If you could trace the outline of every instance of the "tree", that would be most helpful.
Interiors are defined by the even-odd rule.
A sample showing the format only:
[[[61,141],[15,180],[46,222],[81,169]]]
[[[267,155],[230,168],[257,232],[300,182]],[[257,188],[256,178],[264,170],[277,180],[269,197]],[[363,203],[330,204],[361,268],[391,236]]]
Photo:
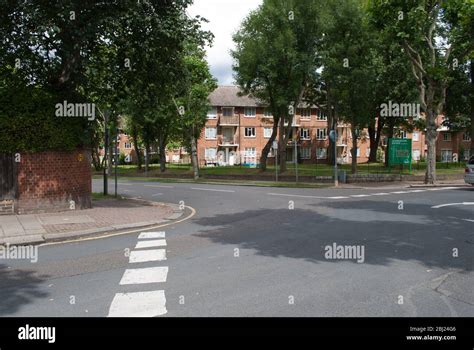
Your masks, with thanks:
[[[202,47],[193,42],[187,44],[187,53],[184,58],[184,71],[181,89],[173,100],[176,108],[176,118],[178,118],[181,129],[184,144],[191,150],[191,159],[193,170],[194,179],[196,180],[200,177],[199,170],[199,164],[197,154],[197,141],[206,122],[207,114],[211,106],[208,99],[210,93],[217,88],[217,82],[210,72],[209,67],[205,59],[205,53]]]
[[[280,169],[283,173],[286,169],[286,149],[292,128],[293,117],[307,87],[311,74],[317,70],[318,64],[314,54],[317,50],[318,41],[321,37],[319,17],[322,2],[311,0],[286,1],[280,0],[265,0],[261,6],[247,17],[234,37],[236,49],[231,53],[236,63],[234,67],[236,81],[244,93],[252,96],[259,100],[262,105],[268,106],[273,116],[273,127],[272,134],[263,149],[260,161],[260,166],[262,171],[266,169],[268,155],[272,144],[279,134]]]
[[[436,117],[445,112],[447,89],[454,60],[462,61],[467,54],[472,51],[472,39],[466,43],[466,37],[457,33],[449,23],[449,11],[456,7],[458,11],[461,10],[472,13],[472,5],[462,6],[464,2],[460,0],[445,1],[441,0],[421,0],[410,2],[399,0],[390,1],[372,0],[371,9],[374,18],[379,28],[387,32],[403,49],[411,64],[412,73],[416,80],[419,94],[419,102],[426,116],[426,139],[428,151],[427,158],[427,168],[425,176],[425,183],[432,184],[436,182],[436,144],[437,132]],[[455,57],[453,52],[458,52]]]
[[[373,47],[374,39],[369,27],[367,15],[363,6],[356,0],[336,0],[328,3],[327,7],[322,55],[323,69],[322,78],[325,83],[328,110],[334,113],[331,117],[333,129],[339,119],[351,124],[351,133],[353,146],[351,150],[352,158],[352,173],[356,173],[357,165],[357,157],[358,141],[361,135],[361,130],[368,125],[370,118],[374,118],[374,110],[372,93],[376,77]]]

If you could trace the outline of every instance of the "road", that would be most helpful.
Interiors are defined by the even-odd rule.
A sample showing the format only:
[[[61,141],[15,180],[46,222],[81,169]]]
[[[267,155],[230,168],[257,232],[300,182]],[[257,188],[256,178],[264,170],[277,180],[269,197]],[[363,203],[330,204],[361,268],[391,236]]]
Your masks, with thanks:
[[[413,189],[390,187],[363,189],[293,189],[199,184],[120,181],[119,189],[121,194],[152,200],[186,205],[185,220],[161,228],[105,238],[40,246],[38,263],[15,260],[3,261],[0,265],[0,316],[7,316],[252,316],[474,316],[474,204],[474,188],[450,188]],[[328,247],[357,246],[359,259],[346,255],[328,256]],[[100,191],[101,181],[93,181],[94,191]]]

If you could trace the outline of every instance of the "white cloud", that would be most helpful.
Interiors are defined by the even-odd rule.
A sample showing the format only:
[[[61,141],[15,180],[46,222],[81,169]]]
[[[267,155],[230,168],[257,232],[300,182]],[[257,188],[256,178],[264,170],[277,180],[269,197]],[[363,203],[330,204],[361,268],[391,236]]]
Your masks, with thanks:
[[[194,16],[199,15],[207,19],[209,23],[204,24],[203,28],[212,32],[215,36],[214,40],[213,47],[207,49],[207,58],[213,75],[219,80],[219,84],[224,85],[228,85],[233,83],[232,70],[232,59],[230,55],[230,50],[234,48],[234,44],[232,40],[232,36],[239,28],[242,21],[250,12],[258,7],[262,2],[262,0],[195,0],[194,4],[188,9],[189,15]]]

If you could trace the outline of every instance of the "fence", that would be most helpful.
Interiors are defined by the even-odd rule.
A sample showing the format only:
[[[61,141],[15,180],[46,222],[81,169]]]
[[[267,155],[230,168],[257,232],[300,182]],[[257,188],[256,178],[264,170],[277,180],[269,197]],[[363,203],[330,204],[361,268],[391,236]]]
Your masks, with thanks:
[[[11,199],[16,199],[17,195],[16,172],[16,166],[15,159],[13,155],[4,154],[0,154],[0,200]]]

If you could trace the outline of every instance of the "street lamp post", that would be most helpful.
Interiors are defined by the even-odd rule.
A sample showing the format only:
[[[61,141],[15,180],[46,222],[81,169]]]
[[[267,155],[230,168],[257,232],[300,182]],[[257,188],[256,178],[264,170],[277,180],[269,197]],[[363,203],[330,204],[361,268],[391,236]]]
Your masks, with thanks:
[[[104,158],[105,156],[103,175],[103,193],[105,197],[108,193],[108,165],[107,161],[109,145],[109,132],[108,127],[109,115],[109,111],[105,109],[104,114]]]
[[[338,187],[338,177],[337,158],[337,133],[335,129],[331,130],[329,135],[330,139],[334,144],[334,186],[337,187]]]
[[[295,179],[297,183],[298,181],[298,167],[297,150],[297,141],[295,136],[294,145],[294,154],[295,172]]]

